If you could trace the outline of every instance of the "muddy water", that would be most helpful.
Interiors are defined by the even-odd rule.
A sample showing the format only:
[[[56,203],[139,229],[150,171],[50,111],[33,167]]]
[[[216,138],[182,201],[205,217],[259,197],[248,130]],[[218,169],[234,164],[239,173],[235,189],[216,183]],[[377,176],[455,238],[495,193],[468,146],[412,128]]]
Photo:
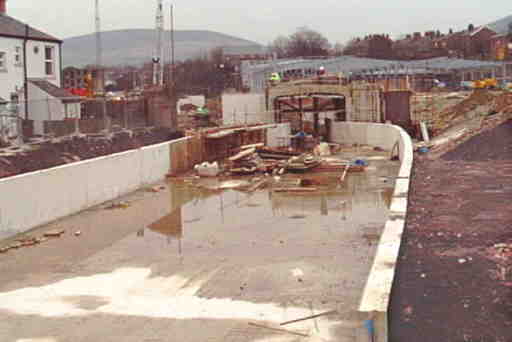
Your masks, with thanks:
[[[188,242],[201,241],[207,237],[222,233],[227,234],[243,231],[247,240],[252,235],[264,234],[266,231],[275,234],[292,235],[297,232],[297,226],[307,226],[312,235],[318,227],[328,227],[335,229],[358,226],[362,232],[378,233],[386,220],[394,187],[394,177],[399,165],[395,162],[376,160],[370,162],[369,172],[360,173],[350,173],[343,184],[339,181],[340,173],[321,173],[283,176],[277,181],[272,177],[266,189],[251,193],[235,190],[216,191],[206,190],[205,186],[214,186],[218,184],[217,180],[190,182],[169,182],[168,210],[165,215],[159,214],[157,218],[146,227],[147,231],[157,233],[168,240],[180,241],[182,246]],[[273,189],[295,183],[300,178],[312,181],[318,192],[306,193],[290,193],[274,192]],[[141,231],[139,237],[145,232]]]

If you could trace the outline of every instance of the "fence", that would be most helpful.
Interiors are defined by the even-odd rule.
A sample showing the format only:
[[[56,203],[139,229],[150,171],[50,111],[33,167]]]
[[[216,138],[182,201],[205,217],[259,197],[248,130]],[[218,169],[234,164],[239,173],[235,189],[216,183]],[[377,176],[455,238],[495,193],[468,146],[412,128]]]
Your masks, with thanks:
[[[11,142],[18,138],[29,138],[33,136],[45,136],[58,137],[78,133],[92,134],[104,131],[117,131],[123,129],[133,129],[151,126],[146,100],[140,98],[124,101],[110,101],[88,100],[81,103],[75,99],[68,103],[66,99],[45,98],[45,99],[16,102],[9,102],[0,106],[0,139]]]
[[[180,144],[174,144],[170,146],[170,158],[173,162],[170,168],[170,174],[175,175],[185,172],[193,168],[197,164],[201,163],[204,159],[204,138],[200,135],[195,135],[190,137],[189,137]]]

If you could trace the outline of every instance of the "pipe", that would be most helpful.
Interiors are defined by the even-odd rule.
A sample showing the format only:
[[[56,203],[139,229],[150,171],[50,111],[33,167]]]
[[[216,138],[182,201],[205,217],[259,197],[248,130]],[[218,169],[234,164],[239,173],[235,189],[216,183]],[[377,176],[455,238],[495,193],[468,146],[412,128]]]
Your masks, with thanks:
[[[24,105],[25,113],[25,120],[28,120],[28,109],[29,105],[28,100],[28,78],[27,71],[28,73],[27,63],[28,65],[27,56],[27,46],[29,34],[29,24],[25,25],[25,34],[23,46],[23,55],[24,77],[24,93],[25,107]]]
[[[59,81],[60,82],[59,87],[63,87],[64,82],[63,79],[63,67],[62,63],[63,59],[62,54],[62,42],[60,42],[59,45],[59,70],[60,74]]]

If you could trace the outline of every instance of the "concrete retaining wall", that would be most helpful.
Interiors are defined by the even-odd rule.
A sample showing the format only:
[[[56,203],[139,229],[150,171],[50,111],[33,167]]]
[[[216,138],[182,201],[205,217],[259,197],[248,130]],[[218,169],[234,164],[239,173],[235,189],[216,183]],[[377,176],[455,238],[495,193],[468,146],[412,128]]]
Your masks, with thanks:
[[[331,137],[334,142],[378,146],[391,151],[397,145],[399,149],[399,155],[401,164],[395,187],[390,210],[390,216],[385,226],[360,304],[359,311],[367,313],[374,322],[376,335],[375,342],[388,342],[388,307],[404,228],[407,211],[409,187],[413,161],[413,148],[411,138],[402,128],[392,125],[367,123],[333,122]]]
[[[179,140],[173,141],[116,154],[12,177],[0,179],[0,238],[5,238],[80,211],[126,194],[148,184],[161,180],[170,169],[170,145],[182,143],[189,138],[184,138]]]

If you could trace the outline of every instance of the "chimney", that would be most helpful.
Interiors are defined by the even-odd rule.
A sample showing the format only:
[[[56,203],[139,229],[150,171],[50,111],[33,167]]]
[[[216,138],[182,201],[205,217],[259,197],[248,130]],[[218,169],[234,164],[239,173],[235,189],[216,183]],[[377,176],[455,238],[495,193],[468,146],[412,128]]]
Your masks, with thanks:
[[[5,14],[6,14],[7,10],[6,5],[7,0],[0,0],[0,15]]]

